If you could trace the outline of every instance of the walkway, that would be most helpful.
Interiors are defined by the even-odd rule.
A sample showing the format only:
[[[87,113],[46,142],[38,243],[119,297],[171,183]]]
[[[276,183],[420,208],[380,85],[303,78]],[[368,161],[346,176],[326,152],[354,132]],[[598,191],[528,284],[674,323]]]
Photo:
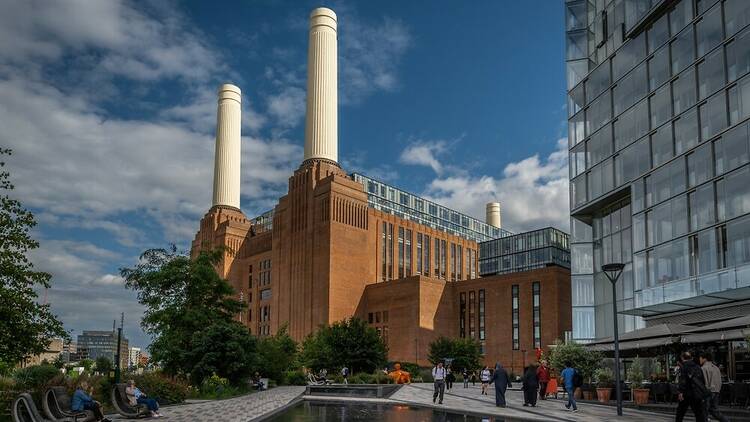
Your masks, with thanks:
[[[175,406],[164,407],[161,412],[165,417],[157,420],[167,420],[171,422],[196,422],[211,421],[234,422],[245,422],[250,421],[279,409],[285,406],[304,393],[306,387],[298,386],[285,386],[225,400],[213,400]],[[121,418],[112,418],[117,420]]]

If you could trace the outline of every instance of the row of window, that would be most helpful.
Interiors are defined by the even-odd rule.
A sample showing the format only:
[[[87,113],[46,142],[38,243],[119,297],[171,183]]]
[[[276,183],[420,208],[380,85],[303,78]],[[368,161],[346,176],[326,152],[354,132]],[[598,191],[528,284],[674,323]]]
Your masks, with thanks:
[[[477,292],[472,290],[468,292],[468,304],[467,301],[467,292],[460,292],[459,297],[459,337],[463,338],[467,338],[467,327],[468,329],[468,338],[477,339],[483,342],[486,338],[485,321],[485,290],[481,288],[478,292],[478,305],[477,302]],[[467,325],[467,310],[468,312],[468,328]],[[477,332],[477,325],[480,330]]]
[[[545,228],[480,243],[479,247],[480,255],[480,259],[495,257],[508,254],[536,249],[549,246],[553,246],[562,249],[569,249],[569,237],[566,233],[554,228]]]
[[[369,312],[368,315],[368,323],[372,324],[389,323],[389,313],[388,309],[383,311]]]

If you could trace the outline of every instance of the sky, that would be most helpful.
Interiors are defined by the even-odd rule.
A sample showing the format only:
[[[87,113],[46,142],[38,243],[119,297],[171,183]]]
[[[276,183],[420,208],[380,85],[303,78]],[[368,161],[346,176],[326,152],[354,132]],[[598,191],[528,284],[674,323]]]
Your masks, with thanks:
[[[321,5],[334,9],[339,17],[339,160],[344,170],[361,172],[484,220],[485,202],[501,201],[504,227],[515,232],[552,225],[568,231],[568,185],[562,0],[456,2],[452,1],[253,1],[193,2],[101,0],[0,0],[0,146],[14,150],[6,162],[16,189],[12,194],[34,213],[39,224],[32,234],[42,245],[30,255],[36,269],[52,273],[52,289],[39,292],[75,337],[84,329],[106,329],[125,312],[125,334],[134,346],[147,346],[151,340],[138,327],[143,312],[134,292],[125,289],[118,269],[135,265],[143,250],[174,244],[187,251],[201,218],[211,205],[217,87],[227,81],[243,89],[241,206],[248,218],[270,209],[286,190],[289,175],[300,165],[303,150],[308,19],[311,10]]]

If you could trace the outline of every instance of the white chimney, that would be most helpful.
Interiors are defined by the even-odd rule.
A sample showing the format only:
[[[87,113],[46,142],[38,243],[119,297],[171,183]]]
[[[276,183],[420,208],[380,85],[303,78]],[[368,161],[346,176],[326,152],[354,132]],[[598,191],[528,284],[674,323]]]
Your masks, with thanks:
[[[304,154],[304,160],[321,159],[337,162],[338,157],[337,120],[337,19],[336,14],[329,8],[316,8],[311,12],[309,39],[306,120]]]
[[[233,207],[239,209],[240,205],[241,126],[241,91],[237,86],[230,84],[222,84],[219,89],[217,117],[213,195],[212,206],[220,205]]]
[[[501,228],[501,210],[499,202],[490,202],[486,204],[486,223],[497,228]]]

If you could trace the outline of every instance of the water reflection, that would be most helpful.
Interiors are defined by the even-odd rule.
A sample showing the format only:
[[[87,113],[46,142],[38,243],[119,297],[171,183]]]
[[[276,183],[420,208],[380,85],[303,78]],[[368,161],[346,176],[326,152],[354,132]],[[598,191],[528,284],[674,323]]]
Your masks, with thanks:
[[[271,422],[296,422],[317,421],[332,422],[355,421],[369,422],[373,421],[396,422],[426,422],[430,421],[449,422],[502,422],[503,418],[491,417],[481,417],[448,412],[439,410],[401,405],[396,405],[369,403],[353,403],[349,404],[337,403],[303,402],[270,419]]]

